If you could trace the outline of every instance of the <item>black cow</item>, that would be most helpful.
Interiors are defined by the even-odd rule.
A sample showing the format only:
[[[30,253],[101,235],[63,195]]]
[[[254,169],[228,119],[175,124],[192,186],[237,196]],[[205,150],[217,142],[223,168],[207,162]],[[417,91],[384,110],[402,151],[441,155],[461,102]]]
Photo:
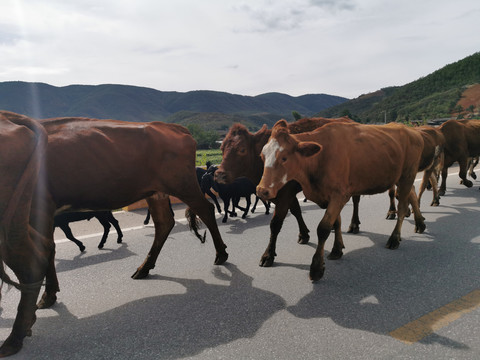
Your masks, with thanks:
[[[203,193],[209,195],[209,196],[214,202],[217,209],[220,214],[222,213],[220,205],[214,193],[209,189],[203,190],[205,189],[202,189]],[[196,167],[196,174],[198,182],[201,186],[201,181],[204,174],[206,174],[207,170],[201,167]],[[144,221],[144,225],[148,224],[150,220],[150,213],[147,209],[147,214],[145,219]],[[206,165],[207,169],[211,166],[211,162],[207,161]]]
[[[98,246],[99,249],[102,249],[108,236],[111,225],[112,224],[118,233],[117,243],[122,243],[123,234],[119,226],[118,222],[114,217],[111,211],[88,211],[84,212],[66,212],[55,216],[54,221],[54,228],[59,227],[65,234],[67,238],[75,243],[79,248],[82,253],[86,249],[82,242],[78,240],[74,237],[68,223],[84,220],[89,220],[95,217],[102,225],[104,229],[104,233]]]
[[[205,174],[202,178],[201,185],[202,191],[212,188],[217,192],[224,203],[224,209],[225,213],[222,222],[226,223],[229,213],[231,217],[236,217],[235,207],[243,211],[242,219],[245,219],[251,204],[251,195],[256,193],[256,186],[248,178],[244,177],[237,178],[231,184],[221,184],[215,181],[214,180],[214,174],[217,169],[215,166],[210,166]],[[238,205],[241,197],[245,197],[247,204],[246,208]],[[270,204],[262,200],[266,208],[266,214],[269,214]],[[252,212],[255,210],[259,198],[257,196]],[[232,201],[232,211],[229,211],[230,201]]]

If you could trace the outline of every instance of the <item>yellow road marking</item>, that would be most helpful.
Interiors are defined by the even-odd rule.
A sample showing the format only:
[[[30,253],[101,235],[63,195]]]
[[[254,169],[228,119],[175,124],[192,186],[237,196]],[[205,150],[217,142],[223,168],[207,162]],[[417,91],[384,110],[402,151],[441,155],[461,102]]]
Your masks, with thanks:
[[[477,289],[464,296],[405,325],[389,333],[389,335],[398,340],[409,345],[410,345],[422,339],[454,321],[458,319],[463,315],[468,313],[480,306],[480,289]]]

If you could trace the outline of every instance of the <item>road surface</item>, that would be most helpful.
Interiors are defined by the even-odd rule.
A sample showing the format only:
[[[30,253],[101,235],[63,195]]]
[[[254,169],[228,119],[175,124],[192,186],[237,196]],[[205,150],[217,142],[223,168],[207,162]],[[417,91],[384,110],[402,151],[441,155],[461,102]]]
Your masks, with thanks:
[[[177,206],[177,222],[150,276],[143,281],[129,278],[143,261],[153,240],[153,226],[143,226],[144,211],[115,214],[125,232],[123,244],[117,244],[113,230],[103,250],[96,249],[102,229],[95,219],[72,226],[74,234],[81,237],[88,250],[83,253],[57,229],[55,236],[57,243],[56,263],[61,290],[57,304],[50,309],[37,311],[38,320],[33,328],[33,336],[25,339],[24,348],[13,359],[354,359],[480,359],[480,200],[479,181],[470,190],[459,184],[458,176],[451,175],[440,207],[430,207],[431,192],[425,192],[421,206],[427,227],[425,234],[415,234],[412,218],[404,222],[401,246],[396,250],[387,250],[385,245],[395,223],[385,219],[389,201],[386,194],[362,197],[360,204],[361,231],[358,235],[346,234],[353,206],[349,202],[342,213],[345,249],[343,259],[326,262],[325,276],[315,284],[308,280],[308,270],[316,245],[315,229],[324,212],[311,202],[301,203],[305,220],[311,231],[311,242],[305,246],[296,243],[298,230],[295,219],[289,214],[279,235],[276,262],[272,268],[257,266],[268,241],[270,215],[263,214],[261,208],[244,220],[240,218],[229,219],[226,224],[218,223],[230,256],[225,265],[215,267],[213,242],[208,234],[206,244],[201,244],[188,230],[183,219],[181,204]],[[18,291],[4,287],[0,323],[0,341],[4,340],[11,330],[19,297]],[[333,233],[326,242],[327,254],[333,245]]]

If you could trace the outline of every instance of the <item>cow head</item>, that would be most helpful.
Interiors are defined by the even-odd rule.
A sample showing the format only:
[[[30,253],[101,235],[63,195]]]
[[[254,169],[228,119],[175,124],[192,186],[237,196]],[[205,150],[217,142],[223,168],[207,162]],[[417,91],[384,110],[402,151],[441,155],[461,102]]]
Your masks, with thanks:
[[[234,124],[229,131],[221,145],[222,155],[222,162],[215,174],[215,180],[220,183],[232,183],[236,178],[244,176],[248,178],[254,183],[258,183],[262,174],[263,168],[263,163],[261,162],[260,153],[262,148],[267,142],[270,132],[265,125],[255,134],[250,133],[244,125],[240,124]]]
[[[306,158],[313,156],[321,151],[322,145],[312,142],[300,142],[290,135],[287,128],[287,122],[284,120],[279,120],[272,129],[272,134],[268,142],[262,150],[261,156],[264,162],[264,170],[262,178],[257,188],[257,195],[266,200],[275,198],[279,190],[290,180],[298,180],[302,173],[301,169],[302,165]]]

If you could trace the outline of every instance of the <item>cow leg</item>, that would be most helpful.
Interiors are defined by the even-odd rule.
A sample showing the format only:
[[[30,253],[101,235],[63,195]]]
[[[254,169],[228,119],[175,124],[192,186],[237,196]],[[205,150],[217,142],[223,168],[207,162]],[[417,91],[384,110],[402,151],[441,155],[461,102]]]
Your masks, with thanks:
[[[430,176],[430,182],[432,189],[433,195],[433,199],[431,205],[432,206],[439,206],[440,204],[439,199],[440,201],[440,198],[438,188],[437,178],[433,172],[432,172]],[[420,204],[420,194],[419,196],[419,206]]]
[[[104,229],[104,232],[101,239],[100,243],[98,244],[98,248],[101,249],[103,248],[109,233],[111,225],[110,224],[106,217],[100,216],[95,216],[99,222],[100,222]]]
[[[174,215],[171,209],[168,195],[162,194],[157,194],[147,198],[147,201],[155,229],[155,235],[153,244],[145,260],[144,261],[132,276],[133,279],[140,279],[145,278],[154,267],[159,254],[166,240],[174,225]]]
[[[468,159],[467,157],[463,157],[458,160],[458,162],[460,167],[459,172],[459,177],[461,178],[461,182],[459,182],[467,187],[472,187],[473,185],[472,180],[471,182],[468,178],[467,180],[467,167]]]
[[[37,304],[38,309],[50,308],[56,301],[57,298],[56,293],[60,291],[55,265],[55,243],[53,237],[53,224],[55,205],[51,202],[45,199],[40,201],[42,205],[32,205],[32,211],[30,221],[32,225],[29,229],[32,237],[38,243],[42,243],[43,247],[46,251],[44,258],[46,259],[45,288],[44,292],[40,300]]]
[[[262,200],[262,202],[264,205],[266,209],[265,213],[267,216],[270,212],[270,203],[271,202]],[[259,197],[255,197],[258,199],[259,199]]]
[[[341,231],[341,218],[339,215],[337,219],[334,224],[333,227],[335,234],[334,244],[331,253],[326,257],[330,260],[335,260],[340,259],[343,255],[343,249],[345,248]]]
[[[446,191],[446,184],[448,173],[448,168],[453,165],[453,163],[456,161],[446,154],[445,153],[443,168],[442,166],[441,175],[441,182],[439,192],[439,196],[444,196]]]
[[[215,216],[213,205],[202,196],[197,196],[194,194],[190,194],[189,196],[185,196],[185,194],[178,194],[177,196],[198,216],[207,227],[212,237],[216,251],[216,255],[214,263],[216,265],[222,265],[228,258],[228,254],[225,249],[227,247],[223,241],[218,228]]]
[[[144,221],[144,225],[147,225],[149,223],[150,219],[150,212],[151,211],[147,210],[147,214],[145,219]]]
[[[108,220],[114,227],[117,233],[117,243],[122,243],[123,234],[120,227],[118,222],[111,212],[109,212],[108,215]]]
[[[210,189],[208,189],[204,192],[213,200],[218,212],[219,213],[221,214],[222,213],[220,204],[219,203],[215,195],[214,195]]]
[[[236,217],[237,215],[236,211],[234,210],[237,208],[242,211],[245,211],[245,208],[240,206],[239,205],[240,197],[238,196],[234,196],[236,197],[232,197],[232,212],[231,217]]]
[[[310,241],[310,237],[308,228],[303,219],[302,210],[298,201],[296,192],[292,191],[291,187],[285,190],[281,189],[278,193],[276,203],[275,201],[275,206],[274,217],[278,207],[282,206],[286,206],[282,204],[287,204],[288,208],[297,221],[298,225],[298,237],[297,242],[300,244],[306,244]],[[281,228],[286,215],[287,215],[286,210],[285,213],[281,219],[280,228],[278,229],[277,236]]]
[[[257,196],[256,195],[254,204],[251,210],[252,213],[254,213],[256,209],[258,202],[260,198]]]
[[[42,238],[39,242],[32,238],[35,234],[28,225],[22,223],[21,227],[28,228],[28,233],[16,225],[17,229],[9,232],[8,236],[11,240],[15,237],[16,241],[8,246],[1,249],[3,258],[8,267],[13,271],[19,281],[21,294],[16,316],[11,332],[0,348],[0,357],[5,357],[17,353],[22,347],[24,336],[31,336],[31,329],[36,319],[35,313],[37,309],[36,304],[44,276],[46,272],[48,253],[52,248],[42,241]],[[20,236],[29,236],[26,240],[19,237],[21,233],[25,233]]]
[[[424,171],[418,195],[418,204],[420,205],[422,195],[426,188],[430,180],[433,169],[429,169]]]
[[[63,224],[59,226],[61,229],[65,234],[67,238],[76,244],[79,248],[81,252],[85,251],[85,247],[83,243],[75,238],[68,224]]]
[[[392,186],[388,191],[389,201],[390,199],[390,204],[389,209],[387,213],[386,219],[393,220],[395,219],[397,211],[396,209],[395,202],[395,186]]]
[[[245,219],[247,215],[251,205],[251,195],[247,195],[249,196],[246,196],[246,206],[244,212],[242,216],[242,219]]]
[[[360,220],[359,219],[359,207],[360,197],[361,196],[357,195],[352,197],[353,207],[353,212],[350,226],[349,227],[347,232],[350,233],[357,234],[359,231]]]
[[[226,223],[227,221],[228,216],[229,212],[228,207],[229,209],[230,203],[230,199],[231,198],[227,197],[223,199],[222,199],[224,203],[224,216],[222,220],[223,223]],[[230,212],[231,218],[233,213],[234,212]],[[233,209],[234,211],[234,208]]]
[[[423,217],[421,213],[417,195],[416,195],[414,186],[412,186],[408,197],[408,201],[412,208],[412,210],[414,214],[415,226],[415,232],[418,233],[422,233],[426,230],[426,226],[424,222],[425,218]]]
[[[418,202],[414,189],[412,185],[413,181],[409,181],[397,187],[398,203],[398,216],[396,225],[388,241],[387,242],[386,247],[390,249],[396,249],[399,247],[401,239],[401,229],[403,222],[408,210],[409,201],[412,206],[414,214],[416,226],[416,232],[422,233],[425,229],[424,219],[419,209]]]
[[[312,259],[309,278],[313,281],[319,281],[323,276],[325,268],[324,255],[324,249],[325,243],[336,221],[339,228],[341,223],[340,214],[341,210],[346,202],[338,199],[332,199],[329,204],[325,213],[317,228],[318,244],[316,251]],[[343,239],[335,237],[334,251],[338,253],[343,247]],[[341,238],[341,231],[336,232],[336,236],[338,234]]]
[[[56,293],[60,291],[59,286],[54,260],[55,256],[55,250],[53,250],[48,259],[48,264],[46,274],[45,290],[40,300],[37,304],[37,309],[43,309],[51,307],[55,303],[57,299]]]
[[[474,179],[475,180],[477,179],[476,172],[475,174],[474,168],[478,165],[479,161],[479,157],[477,155],[476,157],[470,158],[469,164],[469,168],[468,175]]]
[[[448,174],[448,167],[446,163],[442,169],[441,174],[441,182],[440,186],[439,193],[440,196],[444,196],[446,192],[446,182]]]
[[[260,261],[259,266],[264,267],[270,267],[273,265],[276,254],[276,243],[278,235],[282,227],[284,219],[288,211],[288,207],[283,203],[279,202],[275,208],[273,216],[270,223],[270,237],[268,245],[266,249],[261,257]]]
[[[276,255],[276,243],[278,235],[281,230],[284,220],[289,209],[292,215],[294,215],[297,220],[300,229],[300,233],[298,239],[298,243],[303,244],[308,243],[310,237],[309,235],[309,231],[305,224],[301,213],[301,209],[296,195],[281,189],[278,194],[277,198],[274,201],[275,205],[274,213],[270,223],[270,239],[267,247],[261,258],[259,266],[264,267],[268,267],[272,266]]]
[[[36,318],[35,312],[37,308],[36,303],[41,286],[41,280],[34,283],[26,283],[20,280],[20,286],[26,289],[22,289],[20,301],[17,310],[17,314],[13,326],[12,331],[0,348],[0,357],[4,357],[12,355],[18,352],[22,348],[24,336],[31,336],[31,328],[35,322]]]

